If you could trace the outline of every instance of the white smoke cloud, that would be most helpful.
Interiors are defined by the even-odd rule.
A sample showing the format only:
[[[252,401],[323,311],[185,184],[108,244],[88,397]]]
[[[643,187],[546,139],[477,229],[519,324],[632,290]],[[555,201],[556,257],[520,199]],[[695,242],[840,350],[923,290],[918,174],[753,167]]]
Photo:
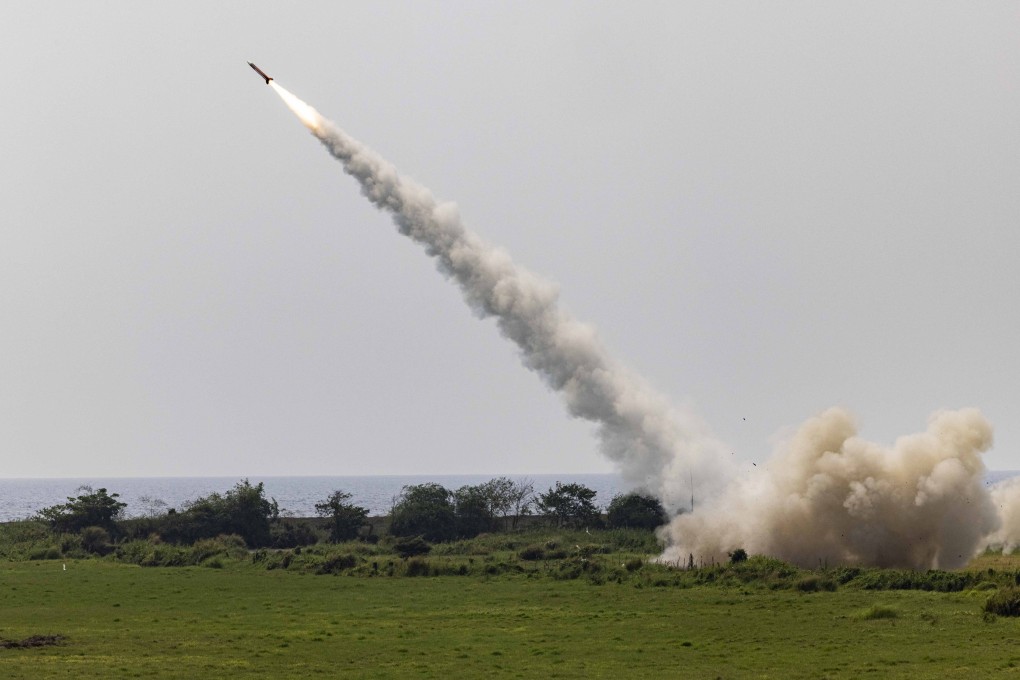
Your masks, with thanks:
[[[518,347],[522,362],[561,396],[570,415],[595,423],[601,452],[617,464],[625,480],[658,496],[672,512],[686,507],[692,478],[697,484],[699,497],[713,499],[693,513],[680,515],[659,532],[667,545],[663,559],[685,562],[691,553],[699,560],[722,559],[735,548],[772,555],[806,566],[819,564],[861,564],[920,568],[961,566],[1001,526],[1014,528],[1000,540],[1014,545],[1020,536],[1020,483],[995,501],[983,484],[984,467],[979,455],[992,445],[991,425],[974,409],[935,413],[925,432],[901,438],[889,450],[858,438],[853,420],[844,410],[832,409],[806,422],[768,464],[747,476],[736,477],[727,452],[698,417],[680,410],[608,356],[592,328],[573,319],[560,308],[556,286],[515,264],[503,250],[489,246],[463,226],[455,204],[437,202],[428,190],[399,175],[392,166],[274,82],[270,83],[304,124],[359,183],[366,198],[393,217],[401,233],[420,243],[442,272],[457,283],[470,307],[481,317],[494,317],[501,333]],[[996,503],[1014,518],[1003,526],[996,512]]]
[[[1000,549],[1007,553],[1016,550],[1020,545],[1020,477],[1015,477],[998,483],[990,489],[991,501],[995,507],[1002,524],[998,530],[988,535],[982,543],[982,548]]]
[[[992,443],[992,428],[976,409],[934,413],[925,432],[899,438],[890,449],[858,438],[853,418],[843,409],[832,409],[807,421],[759,472],[736,479],[718,499],[702,512],[677,517],[660,532],[670,545],[663,558],[685,562],[692,553],[696,560],[721,559],[738,546],[752,553],[768,554],[805,566],[855,564],[917,568],[952,568],[962,566],[972,557],[985,536],[1000,526],[996,509],[984,485],[985,468],[980,456]]]

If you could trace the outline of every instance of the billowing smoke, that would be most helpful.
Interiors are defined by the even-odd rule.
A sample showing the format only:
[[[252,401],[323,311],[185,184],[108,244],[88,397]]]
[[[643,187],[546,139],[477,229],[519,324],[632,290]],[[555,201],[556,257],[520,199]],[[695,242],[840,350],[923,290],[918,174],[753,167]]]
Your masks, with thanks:
[[[602,453],[618,464],[624,479],[657,495],[667,506],[679,507],[690,475],[699,480],[699,492],[710,493],[727,476],[727,456],[721,456],[722,448],[700,420],[671,406],[668,400],[612,360],[598,342],[594,329],[571,318],[558,306],[558,290],[551,283],[516,265],[503,250],[489,246],[463,226],[455,204],[437,202],[429,191],[397,173],[391,165],[274,82],[270,83],[294,112],[362,187],[363,194],[380,209],[391,213],[401,233],[423,245],[427,254],[434,258],[440,271],[457,283],[470,307],[480,316],[494,318],[502,334],[517,345],[523,364],[541,376],[563,399],[570,415],[595,423]]]
[[[1002,524],[997,530],[984,538],[981,548],[1001,549],[1006,552],[1011,552],[1020,547],[1020,477],[1015,477],[996,484],[990,491],[991,501],[995,507]]]
[[[934,413],[925,432],[899,438],[890,449],[858,438],[853,418],[845,410],[833,409],[807,421],[761,470],[734,481],[705,511],[677,517],[660,532],[670,545],[663,558],[674,561],[725,559],[727,552],[740,546],[749,552],[767,554],[805,566],[855,564],[917,568],[951,568],[961,566],[972,557],[986,535],[998,528],[1000,518],[984,483],[985,470],[980,455],[992,445],[992,428],[976,409]]]
[[[992,443],[991,427],[976,410],[936,413],[925,432],[901,438],[890,450],[858,438],[852,417],[836,408],[806,422],[769,463],[744,476],[735,475],[728,454],[697,417],[672,407],[666,399],[608,357],[591,328],[571,318],[560,307],[554,285],[516,265],[504,251],[489,246],[463,226],[455,204],[437,202],[428,190],[399,175],[392,166],[274,82],[270,83],[299,118],[359,183],[365,196],[380,209],[391,213],[401,233],[420,243],[442,272],[457,283],[470,307],[480,316],[494,318],[502,334],[518,346],[522,362],[562,397],[570,414],[595,423],[602,453],[616,463],[626,480],[657,495],[673,512],[687,508],[691,479],[696,480],[700,498],[713,499],[693,513],[679,515],[659,533],[668,545],[663,558],[686,563],[692,554],[697,561],[721,560],[735,548],[776,556],[808,567],[823,563],[952,568],[964,564],[1000,525],[995,503],[1017,515],[1012,527],[1020,527],[1020,493],[1013,493],[1014,502],[995,500],[983,484],[984,468],[980,456]],[[1017,543],[1020,530],[1001,536],[1000,543]]]

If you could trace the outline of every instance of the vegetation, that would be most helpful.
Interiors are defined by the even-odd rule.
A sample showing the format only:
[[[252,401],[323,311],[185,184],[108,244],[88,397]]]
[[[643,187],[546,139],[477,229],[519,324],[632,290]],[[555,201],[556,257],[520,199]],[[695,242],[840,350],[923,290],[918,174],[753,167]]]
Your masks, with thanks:
[[[997,591],[990,595],[985,603],[984,610],[988,613],[1001,616],[1016,617],[1020,616],[1020,588],[1010,586]]]
[[[596,492],[592,489],[584,485],[576,483],[565,484],[558,482],[551,488],[547,492],[538,496],[536,506],[540,514],[549,518],[556,527],[598,527],[601,523],[600,513],[594,503]]]
[[[611,501],[607,509],[606,525],[612,528],[654,529],[665,524],[668,520],[668,516],[660,501],[652,496],[638,493],[630,493],[615,496]]]
[[[55,561],[0,562],[1,639],[15,641],[55,639],[54,646],[0,649],[0,676],[13,679],[75,677],[241,678],[246,677],[634,677],[637,668],[641,677],[810,678],[965,678],[1005,676],[1020,664],[1014,620],[981,618],[981,598],[970,592],[939,594],[917,591],[887,591],[877,605],[870,591],[843,585],[834,592],[805,593],[793,588],[772,589],[768,582],[724,581],[737,565],[699,569],[720,576],[715,582],[694,583],[695,574],[644,562],[631,573],[622,568],[625,552],[592,553],[587,559],[601,566],[586,572],[572,544],[569,556],[553,562],[519,563],[507,549],[516,541],[558,544],[557,550],[587,534],[546,530],[515,538],[493,535],[458,544],[458,553],[391,561],[383,546],[359,542],[290,551],[241,551],[236,557],[210,556],[194,566],[169,569],[143,568],[106,559],[67,560],[67,572]],[[778,566],[754,555],[740,566],[767,578]],[[629,543],[626,533],[607,532],[597,538],[602,550]],[[567,563],[581,570],[578,578],[556,578]],[[595,581],[619,569],[631,577]],[[270,561],[280,565],[289,554],[289,568],[267,568]],[[296,570],[320,576],[299,577],[288,572]]]
[[[368,515],[368,509],[355,505],[350,502],[352,495],[341,490],[335,490],[325,501],[315,504],[315,509],[319,516],[328,518],[330,527],[329,540],[334,543],[352,540],[356,538],[366,522]]]
[[[39,517],[48,523],[53,530],[59,532],[77,532],[89,527],[97,527],[111,531],[116,531],[115,521],[121,517],[126,504],[117,500],[120,494],[109,494],[104,487],[94,491],[90,486],[82,486],[78,490],[84,492],[76,497],[68,497],[67,503],[55,505],[39,511]]]
[[[271,543],[306,532],[321,539],[308,546],[250,548],[250,539],[233,533],[175,543],[156,535],[115,534],[95,525],[74,533],[57,533],[43,520],[0,524],[0,573],[5,588],[0,594],[0,678],[157,676],[161,677],[456,676],[628,677],[639,663],[642,677],[676,677],[677,669],[696,677],[787,677],[987,677],[1010,671],[1020,658],[1013,650],[1017,628],[1008,617],[1020,609],[1020,559],[988,554],[969,570],[916,572],[855,567],[800,569],[776,559],[735,550],[728,562],[685,568],[648,561],[660,548],[649,529],[604,529],[534,526],[432,543],[417,535],[327,542],[333,532],[328,514],[321,530],[314,520],[281,520],[268,511]],[[258,509],[262,489],[242,483],[219,499],[243,497]],[[189,517],[191,507],[181,512],[144,520],[173,521]],[[343,492],[329,496],[339,507],[350,502]],[[457,496],[447,493],[457,519]]]
[[[845,566],[804,569],[738,548],[722,563],[660,564],[650,560],[661,548],[649,528],[596,528],[585,486],[558,484],[540,497],[536,509],[550,519],[512,526],[521,506],[501,505],[499,484],[470,486],[451,492],[438,485],[407,486],[394,508],[431,519],[404,534],[350,530],[357,523],[370,521],[342,490],[322,501],[319,519],[280,518],[274,501],[245,479],[228,492],[199,499],[182,510],[104,524],[64,521],[97,505],[117,509],[117,495],[90,489],[39,519],[0,525],[0,611],[0,678],[157,676],[161,677],[456,676],[630,676],[639,663],[642,677],[719,677],[945,677],[987,677],[1007,672],[1020,665],[1020,653],[1012,652],[1020,613],[1020,557],[988,552],[963,571],[912,571]],[[654,507],[648,502],[617,497],[614,525]],[[427,529],[447,526],[443,539],[428,538]]]
[[[421,536],[431,541],[440,541],[451,540],[457,537],[457,519],[452,493],[443,486],[433,483],[404,486],[391,511],[389,532],[396,536]]]

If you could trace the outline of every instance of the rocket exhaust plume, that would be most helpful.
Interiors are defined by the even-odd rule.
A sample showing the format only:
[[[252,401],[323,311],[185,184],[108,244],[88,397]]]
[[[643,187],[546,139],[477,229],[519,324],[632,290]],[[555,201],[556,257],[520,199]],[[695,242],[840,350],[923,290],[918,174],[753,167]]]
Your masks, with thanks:
[[[691,554],[698,560],[721,559],[738,547],[812,567],[820,563],[952,568],[964,564],[980,546],[998,536],[1001,543],[1020,542],[1020,499],[1020,483],[994,501],[983,483],[984,467],[979,455],[991,446],[991,425],[974,409],[935,413],[924,433],[901,438],[890,450],[859,439],[851,416],[835,408],[807,421],[768,464],[737,476],[729,455],[699,418],[678,408],[608,356],[592,328],[573,319],[559,307],[556,286],[515,264],[505,252],[486,244],[462,224],[455,204],[437,202],[428,190],[398,174],[394,167],[272,80],[268,84],[360,185],[363,193],[378,208],[391,214],[400,232],[422,245],[442,273],[454,281],[477,316],[494,318],[502,334],[518,347],[522,363],[561,396],[570,415],[595,423],[601,452],[616,464],[626,481],[656,495],[673,514],[687,509],[687,494],[698,485],[698,511],[679,515],[659,533],[667,548],[662,559],[686,563]],[[1004,528],[995,506],[1009,507],[1014,516]]]
[[[699,492],[710,492],[712,481],[724,478],[720,445],[696,417],[673,408],[666,399],[609,358],[592,328],[569,317],[559,306],[556,286],[515,264],[505,252],[488,245],[462,225],[455,203],[438,203],[427,189],[402,176],[387,162],[324,118],[315,110],[273,81],[269,83],[310,131],[360,184],[364,195],[380,209],[392,214],[400,232],[422,245],[442,273],[454,280],[477,316],[494,318],[502,334],[517,345],[524,365],[535,372],[562,397],[570,414],[595,423],[602,453],[617,463],[626,480],[657,495],[667,506],[679,506],[689,472],[699,481]]]

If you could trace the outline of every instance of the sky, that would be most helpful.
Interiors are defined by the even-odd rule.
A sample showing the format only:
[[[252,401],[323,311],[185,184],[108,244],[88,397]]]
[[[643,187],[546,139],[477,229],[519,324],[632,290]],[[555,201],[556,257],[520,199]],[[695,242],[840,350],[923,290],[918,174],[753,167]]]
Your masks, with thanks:
[[[1020,469],[1020,272],[1020,4],[1009,2],[926,2],[342,2],[6,3],[0,13],[0,121],[0,477],[577,473],[614,470],[597,452],[591,424],[573,419],[488,320],[478,320],[425,254],[361,196],[357,186],[244,62],[249,60],[442,199],[455,201],[467,226],[558,286],[563,308],[594,327],[610,353],[677,403],[698,413],[744,465],[767,459],[799,423],[834,405],[854,412],[864,437],[886,443],[922,429],[938,409],[978,407],[995,426],[995,445],[984,458],[991,469]]]

